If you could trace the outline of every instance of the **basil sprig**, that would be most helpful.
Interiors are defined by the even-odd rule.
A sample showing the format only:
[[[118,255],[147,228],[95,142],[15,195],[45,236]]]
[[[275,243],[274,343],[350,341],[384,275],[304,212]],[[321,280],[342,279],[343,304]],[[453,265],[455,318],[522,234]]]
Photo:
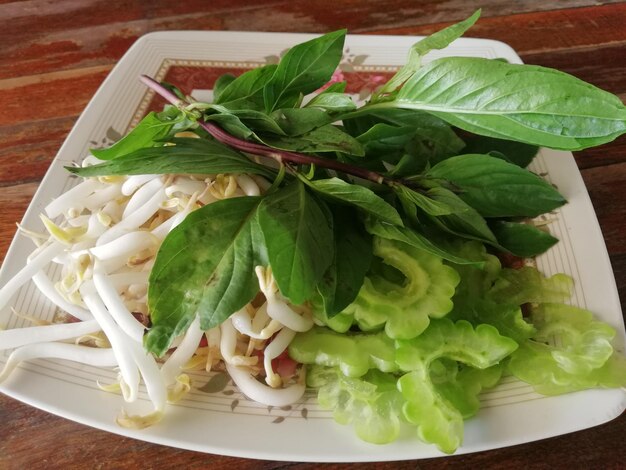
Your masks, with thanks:
[[[329,82],[342,57],[346,31],[332,32],[291,48],[277,65],[266,65],[238,76],[224,75],[215,84],[213,103],[185,102],[185,94],[144,77],[143,81],[173,103],[161,113],[150,113],[125,137],[110,148],[92,151],[103,163],[89,167],[68,169],[81,176],[185,173],[190,174],[249,173],[275,182],[263,196],[219,200],[189,214],[166,238],[159,251],[149,281],[149,304],[152,326],[144,339],[148,351],[163,355],[175,337],[183,332],[198,313],[204,330],[216,326],[253,299],[259,289],[254,270],[257,265],[270,266],[281,294],[293,304],[314,303],[329,317],[341,312],[357,295],[372,261],[372,236],[397,240],[441,257],[453,265],[482,265],[459,255],[457,238],[478,240],[497,250],[525,257],[541,254],[557,241],[552,235],[529,224],[528,219],[558,208],[566,202],[556,189],[526,168],[541,146],[572,150],[603,144],[626,132],[626,109],[617,97],[557,70],[477,58],[449,57],[422,64],[425,53],[443,48],[461,35],[478,19],[480,13],[422,40],[411,49],[408,62],[360,108],[345,91],[345,83],[334,83],[323,91],[315,91]],[[194,132],[200,139],[175,137],[182,130]],[[259,158],[275,159],[274,165],[265,165]]]

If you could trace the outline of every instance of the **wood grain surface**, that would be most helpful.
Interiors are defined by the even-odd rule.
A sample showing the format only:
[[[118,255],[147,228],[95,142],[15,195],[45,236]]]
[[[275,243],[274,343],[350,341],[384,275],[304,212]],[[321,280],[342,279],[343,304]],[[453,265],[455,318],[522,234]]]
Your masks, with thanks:
[[[230,30],[320,32],[347,27],[351,33],[399,34],[404,35],[427,34],[471,14],[478,6],[483,8],[483,17],[466,36],[498,39],[513,46],[525,62],[558,68],[610,91],[626,101],[626,2],[615,1],[571,0],[567,1],[439,0],[304,1],[260,0],[248,2],[242,0],[184,1],[100,0],[0,1],[0,259],[4,259],[16,226],[50,163],[85,105],[120,57],[140,35],[157,30]],[[315,464],[258,461],[196,453],[141,442],[88,428],[0,396],[0,469],[51,468],[238,468],[317,468]],[[565,436],[493,451],[436,459],[366,465],[375,469],[398,468],[626,468],[626,414],[609,423]],[[575,154],[600,222],[615,273],[624,311],[626,288],[626,137],[612,143]]]

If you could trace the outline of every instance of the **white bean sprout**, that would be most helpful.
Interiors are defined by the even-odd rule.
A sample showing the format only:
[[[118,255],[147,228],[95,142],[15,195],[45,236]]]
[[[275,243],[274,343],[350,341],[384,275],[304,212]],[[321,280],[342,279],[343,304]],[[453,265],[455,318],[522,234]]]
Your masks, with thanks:
[[[112,367],[117,365],[116,359],[112,349],[108,348],[91,348],[70,344],[55,342],[45,342],[42,343],[26,345],[14,350],[9,357],[8,360],[0,374],[0,382],[6,379],[19,364],[20,362],[37,358],[50,358],[63,359],[90,365],[102,367]]]
[[[258,381],[246,368],[226,363],[226,369],[233,380],[245,395],[260,403],[270,406],[284,406],[295,403],[302,397],[305,391],[305,385],[302,377],[296,384],[280,389],[272,388]]]
[[[311,315],[306,309],[290,305],[279,293],[270,268],[256,267],[262,297],[234,313],[218,327],[203,331],[200,326],[200,315],[196,316],[185,333],[173,341],[165,360],[159,360],[145,351],[142,344],[144,333],[149,326],[148,279],[160,245],[170,231],[183,221],[189,213],[205,205],[225,198],[261,195],[271,184],[258,176],[221,174],[201,177],[178,175],[144,175],[89,178],[48,204],[42,219],[48,235],[20,227],[20,231],[35,242],[36,247],[23,268],[0,289],[0,308],[4,308],[18,290],[31,280],[43,296],[68,316],[56,315],[52,321],[32,326],[0,331],[0,349],[13,349],[4,368],[0,373],[0,381],[5,380],[21,361],[39,358],[64,359],[99,367],[116,367],[119,371],[119,383],[103,386],[104,391],[121,391],[124,401],[133,402],[138,398],[140,382],[144,383],[154,410],[146,416],[129,416],[125,410],[116,420],[122,426],[136,428],[148,426],[161,419],[167,402],[176,401],[192,388],[186,368],[200,365],[208,371],[225,367],[243,394],[266,405],[283,406],[298,401],[304,392],[304,373],[282,378],[271,365],[286,349],[297,331],[305,331],[313,325]],[[61,265],[60,276],[47,268],[55,263]],[[98,163],[97,159],[89,156],[82,165]]]

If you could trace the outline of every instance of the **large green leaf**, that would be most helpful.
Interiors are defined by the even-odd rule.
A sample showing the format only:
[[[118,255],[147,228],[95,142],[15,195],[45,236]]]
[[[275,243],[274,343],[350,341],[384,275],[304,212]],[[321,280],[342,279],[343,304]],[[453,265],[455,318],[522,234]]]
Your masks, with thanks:
[[[263,105],[263,88],[270,81],[278,66],[274,64],[270,64],[265,66],[253,69],[244,73],[232,81],[219,92],[215,99],[216,104],[226,105],[230,109],[248,108],[255,109],[262,109]]]
[[[349,204],[354,205],[380,219],[396,225],[403,225],[401,218],[396,209],[375,193],[364,186],[348,183],[336,177],[334,178],[309,181],[306,183],[314,189],[322,194]]]
[[[245,140],[259,140],[259,139],[255,132],[242,122],[240,118],[226,109],[224,112],[220,112],[213,114],[205,115],[205,121],[211,121],[217,124],[225,131],[235,137]]]
[[[113,160],[124,156],[139,149],[147,147],[159,146],[163,145],[161,140],[172,134],[172,130],[181,131],[191,127],[195,124],[172,105],[159,113],[151,112],[145,116],[133,130],[127,134],[120,140],[110,147],[105,149],[91,149],[92,154],[101,160]]]
[[[314,129],[301,135],[296,137],[269,135],[264,135],[263,140],[267,145],[279,149],[304,153],[331,152],[337,151],[349,154],[355,156],[363,156],[364,152],[362,147],[358,141],[338,127],[333,125],[328,124]]]
[[[242,110],[227,110],[226,112],[234,115],[245,125],[256,132],[268,132],[280,135],[284,135],[285,134],[282,128],[274,119],[263,112],[254,110],[240,109]]]
[[[479,240],[497,246],[497,241],[487,224],[484,218],[472,207],[466,203],[453,192],[443,187],[434,187],[428,190],[428,196],[439,203],[450,208],[450,213],[437,216],[428,215],[431,220],[439,227],[449,233],[466,238]]]
[[[200,316],[202,329],[206,330],[216,326],[245,305],[255,296],[259,289],[254,270],[255,266],[262,263],[255,242],[259,238],[253,233],[255,229],[254,219],[261,197],[241,197],[215,202],[193,212],[166,237],[158,253],[155,264],[150,274],[148,298],[152,326],[144,339],[146,348],[159,356],[165,352],[173,339],[184,331],[196,315]]]
[[[342,311],[356,298],[372,261],[372,238],[364,229],[354,211],[346,207],[337,206],[333,208],[334,245],[334,260],[327,270],[318,286],[318,291],[322,299],[324,313],[330,318]]]
[[[346,31],[339,30],[300,44],[293,47],[284,55],[271,79],[264,88],[264,95],[265,109],[268,113],[276,109],[292,107],[300,100],[300,96],[313,92],[329,81],[338,65],[343,53],[343,47]]]
[[[311,107],[313,108],[287,108],[275,111],[273,114],[276,118],[278,124],[284,133],[290,136],[296,136],[304,134],[313,130],[331,123],[334,119],[326,112],[319,108]]]
[[[239,138],[248,140],[254,139],[260,142],[261,140],[254,132],[268,132],[280,135],[286,135],[279,125],[274,119],[263,112],[252,109],[231,109],[225,106],[216,104],[204,104],[205,115],[204,116],[205,121],[212,121],[217,123],[227,132]]]
[[[529,143],[558,149],[577,150],[608,142],[626,132],[626,109],[619,98],[565,73],[544,67],[512,64],[480,58],[450,57],[436,60],[418,70],[404,85],[393,101],[381,103],[373,106],[391,106],[416,109],[429,112],[458,127],[477,134]]]
[[[403,185],[394,186],[394,190],[403,203],[404,207],[408,207],[412,204],[418,207],[426,213],[430,215],[437,216],[446,215],[454,213],[456,209],[444,202],[439,201],[429,197],[427,192],[425,194],[409,188]]]
[[[422,171],[429,163],[434,163],[459,153],[465,145],[448,124],[437,117],[418,111],[395,108],[379,109],[372,109],[370,113],[365,113],[354,118],[344,119],[344,124],[348,132],[356,136],[358,141],[363,145],[366,157],[381,160],[395,165],[390,174],[397,176],[415,175]]]
[[[84,167],[65,167],[68,171],[83,177],[114,175],[171,174],[207,174],[230,173],[248,173],[261,175],[272,179],[275,175],[275,171],[265,166],[255,163],[240,153],[221,143],[205,139],[180,138],[169,141],[175,144],[170,146],[142,148],[119,158],[100,164]]]
[[[438,245],[422,234],[407,227],[402,227],[384,222],[374,219],[366,219],[366,230],[371,234],[386,239],[399,241],[410,245],[440,257],[455,264],[466,264],[482,266],[484,262],[478,261],[472,261],[456,255],[453,253]]]
[[[328,92],[326,89],[325,91],[317,95],[309,101],[306,105],[307,108],[318,108],[330,112],[348,112],[356,109],[356,105],[352,100],[351,96],[343,93],[344,92]]]
[[[415,132],[414,128],[407,126],[398,127],[384,123],[376,123],[368,131],[358,136],[357,139],[363,146],[365,151],[365,155],[371,158],[378,158],[387,161],[391,161],[404,153]]]
[[[548,233],[528,224],[502,221],[496,221],[490,224],[490,228],[495,235],[500,245],[510,252],[517,256],[524,257],[531,257],[536,256],[546,251],[557,243],[558,239]]]
[[[301,304],[312,298],[318,284],[333,260],[334,250],[332,219],[324,205],[307,192],[303,183],[297,180],[284,188],[266,197],[259,208],[257,218],[267,249],[268,259],[281,294],[295,304]]]
[[[502,158],[523,168],[527,167],[535,157],[539,150],[539,146],[514,141],[482,136],[473,136],[467,140],[467,145],[464,149],[464,154],[490,154]]]
[[[552,210],[563,205],[566,201],[555,188],[538,176],[518,166],[500,159],[485,155],[470,154],[453,157],[440,162],[427,172],[430,177],[444,180],[452,184],[459,197],[485,217],[534,217]]]
[[[228,73],[226,73],[217,78],[213,86],[213,98],[214,102],[219,102],[220,97],[224,90],[230,83],[236,79],[235,75]]]

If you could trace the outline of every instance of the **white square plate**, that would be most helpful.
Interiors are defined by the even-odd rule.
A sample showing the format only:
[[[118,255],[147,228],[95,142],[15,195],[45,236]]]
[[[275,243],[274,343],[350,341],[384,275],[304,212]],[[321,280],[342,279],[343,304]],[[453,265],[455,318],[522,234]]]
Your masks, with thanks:
[[[247,400],[230,383],[211,392],[197,390],[209,381],[208,375],[192,374],[195,387],[181,403],[169,407],[163,422],[142,431],[117,427],[115,419],[123,403],[119,396],[101,391],[95,381],[109,382],[115,379],[115,372],[63,361],[41,360],[25,363],[0,386],[0,391],[26,403],[70,419],[111,432],[143,440],[198,451],[244,457],[295,461],[376,461],[424,458],[443,455],[434,447],[420,443],[412,432],[405,432],[397,442],[380,447],[359,441],[350,427],[335,424],[330,412],[318,408],[313,393],[307,393],[302,403],[282,409],[270,409]],[[239,72],[276,60],[279,53],[294,44],[310,39],[312,35],[288,34],[217,32],[157,32],[141,37],[122,58],[90,102],[57,155],[22,221],[29,228],[41,228],[38,216],[49,201],[77,183],[62,167],[83,158],[91,147],[116,139],[139,119],[151,105],[153,94],[137,81],[140,74],[174,81],[186,91],[207,89],[218,74],[228,70]],[[618,295],[603,238],[584,184],[571,153],[543,150],[530,167],[556,185],[570,203],[551,216],[550,231],[562,240],[556,247],[537,259],[537,266],[547,275],[563,271],[574,277],[576,286],[572,304],[589,309],[618,330],[618,348],[624,345],[624,326]],[[464,443],[457,454],[497,448],[537,440],[594,426],[617,417],[626,408],[626,393],[622,390],[591,390],[549,398],[535,394],[530,387],[509,377],[500,386],[481,395],[483,407],[476,418],[466,422]],[[342,70],[353,89],[376,85],[377,76],[388,74],[403,64],[415,37],[371,36],[348,36]],[[444,51],[433,52],[428,59],[444,56],[476,56],[522,62],[509,46],[492,40],[460,39]],[[17,310],[42,318],[51,318],[55,309],[38,294],[32,284],[19,289],[11,302]],[[0,272],[1,286],[24,265],[33,244],[19,236],[13,241]],[[0,313],[0,324],[13,329],[24,325],[24,320],[11,315],[9,306]],[[5,362],[9,352],[0,352],[0,366]],[[139,399],[148,401],[144,388]]]

